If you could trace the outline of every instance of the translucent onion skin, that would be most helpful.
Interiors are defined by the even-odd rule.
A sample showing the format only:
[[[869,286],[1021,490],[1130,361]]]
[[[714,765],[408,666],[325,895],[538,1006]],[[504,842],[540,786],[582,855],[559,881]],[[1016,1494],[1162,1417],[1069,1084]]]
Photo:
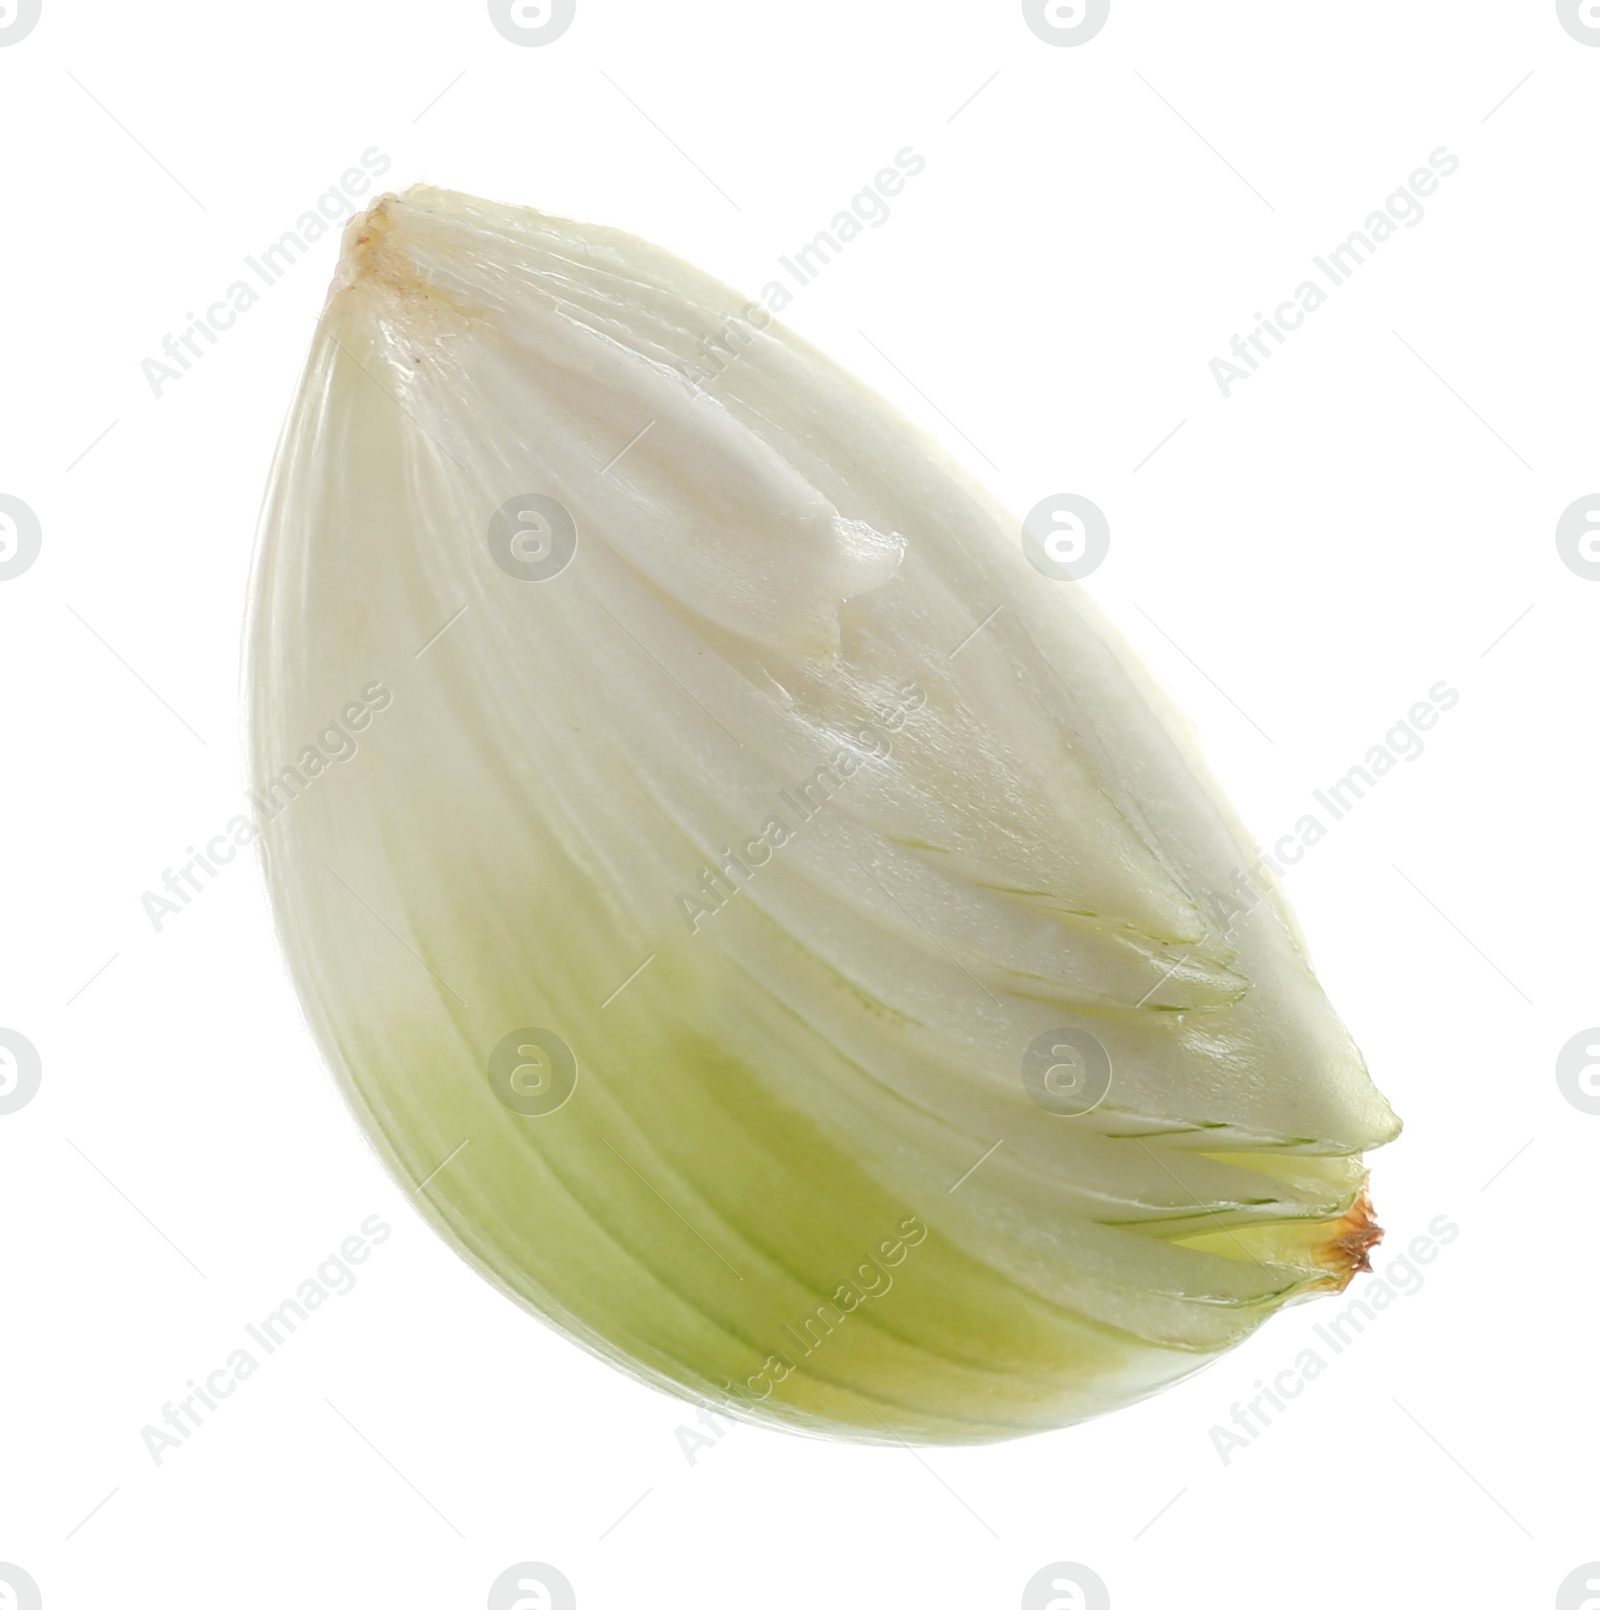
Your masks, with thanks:
[[[895,410],[752,303],[667,253],[619,233],[419,186],[355,220],[272,474],[251,614],[252,759],[276,918],[308,1017],[368,1136],[443,1236],[506,1293],[620,1368],[682,1396],[767,1423],[864,1440],[979,1443],[1060,1426],[1126,1404],[1194,1371],[1292,1299],[1344,1284],[1374,1238],[1360,1156],[1399,1128],[1317,983],[1279,891],[1240,907],[1238,872],[1257,858],[1175,713],[1080,588],[1031,566],[1014,519]],[[1074,1104],[1065,1030],[1109,1059],[1110,1091]]]

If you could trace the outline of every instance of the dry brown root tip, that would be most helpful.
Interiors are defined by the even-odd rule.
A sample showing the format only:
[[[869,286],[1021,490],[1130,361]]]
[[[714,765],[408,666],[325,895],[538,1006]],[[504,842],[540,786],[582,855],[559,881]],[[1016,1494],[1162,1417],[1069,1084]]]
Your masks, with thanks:
[[[1384,1232],[1376,1220],[1366,1182],[1365,1178],[1358,1197],[1346,1214],[1332,1226],[1336,1233],[1323,1247],[1323,1260],[1331,1272],[1334,1289],[1343,1291],[1357,1273],[1371,1271],[1370,1250],[1383,1240]]]
[[[434,303],[444,315],[469,316],[469,309],[435,284],[422,278],[406,241],[403,220],[396,217],[407,207],[406,198],[390,192],[376,198],[368,209],[350,220],[341,238],[341,254],[327,298],[331,305],[344,293],[361,286],[369,294],[390,296],[414,305],[407,317],[416,318],[415,302]]]
[[[345,228],[341,241],[341,256],[330,290],[330,299],[340,291],[347,288],[369,273],[380,272],[379,259],[384,254],[387,236],[391,228],[390,207],[400,199],[392,191],[376,198],[368,209],[352,218]]]

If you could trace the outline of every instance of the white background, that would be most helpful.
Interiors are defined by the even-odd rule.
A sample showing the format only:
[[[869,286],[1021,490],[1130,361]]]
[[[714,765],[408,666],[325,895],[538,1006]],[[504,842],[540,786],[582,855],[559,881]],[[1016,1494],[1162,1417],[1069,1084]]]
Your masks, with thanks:
[[[0,487],[39,515],[42,555],[0,591],[3,734],[0,1019],[40,1049],[42,1090],[0,1126],[0,1555],[37,1579],[45,1605],[476,1607],[513,1561],[557,1564],[586,1610],[620,1607],[1011,1606],[1049,1561],[1092,1565],[1117,1607],[1552,1606],[1561,1581],[1599,1553],[1593,1208],[1600,1125],[1557,1090],[1556,1052],[1596,1018],[1594,630],[1600,586],[1561,563],[1553,535],[1562,510],[1597,487],[1599,53],[1562,30],[1553,4],[1114,0],[1109,26],[1079,49],[1041,43],[1011,4],[582,0],[572,29],[543,49],[508,44],[479,3],[45,3],[39,27],[1,52]],[[497,1295],[432,1235],[373,1158],[311,1046],[278,955],[256,869],[243,857],[158,934],[139,898],[241,808],[241,612],[264,475],[336,254],[327,237],[158,400],[139,366],[374,145],[394,160],[385,185],[427,181],[630,229],[753,292],[908,144],[927,167],[784,315],[945,443],[1020,512],[1060,490],[1094,498],[1111,520],[1112,555],[1087,584],[1188,710],[1246,823],[1269,845],[1441,678],[1461,702],[1287,877],[1326,986],[1408,1129],[1372,1162],[1387,1242],[1369,1279],[1441,1213],[1460,1233],[1405,1295],[1226,1466],[1210,1434],[1344,1302],[1293,1308],[1186,1385],[1097,1423],[981,1451],[859,1449],[738,1426],[690,1463],[677,1433],[691,1412],[597,1363]],[[158,1468],[139,1434],[373,1212],[394,1228],[359,1276]],[[1207,366],[1443,145],[1460,171],[1228,401]]]

